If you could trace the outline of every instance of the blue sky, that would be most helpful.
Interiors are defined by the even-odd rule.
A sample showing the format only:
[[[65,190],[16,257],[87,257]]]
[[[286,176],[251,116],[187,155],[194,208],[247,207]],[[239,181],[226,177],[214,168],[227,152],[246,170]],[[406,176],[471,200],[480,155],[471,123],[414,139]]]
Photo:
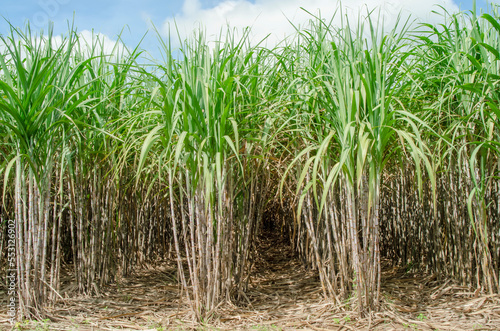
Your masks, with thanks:
[[[150,29],[141,46],[156,55],[157,44],[156,35],[151,29],[151,21],[165,37],[170,23],[171,27],[174,21],[179,27],[183,36],[188,35],[199,22],[207,29],[207,33],[215,35],[226,22],[233,26],[240,27],[252,25],[257,37],[265,36],[269,32],[286,35],[291,28],[285,19],[289,18],[296,22],[304,19],[304,12],[297,8],[302,6],[314,12],[317,7],[323,16],[327,16],[330,9],[335,8],[338,1],[334,0],[194,0],[159,1],[151,0],[124,0],[120,1],[102,0],[0,0],[0,24],[0,34],[7,34],[8,28],[7,19],[15,26],[22,27],[28,20],[36,31],[46,30],[49,21],[54,22],[55,33],[60,34],[66,32],[68,22],[74,19],[79,31],[94,31],[107,36],[110,41],[116,40],[118,34],[123,30],[122,39],[130,48],[136,45],[146,33]],[[447,0],[436,1],[426,0],[343,0],[342,5],[348,7],[359,8],[364,5],[371,7],[382,5],[386,10],[386,16],[394,16],[395,11],[401,11],[428,21],[428,15],[435,4],[440,4],[452,11],[456,11],[459,7],[464,10],[471,10],[473,1]],[[486,1],[477,0],[477,8],[486,8]]]

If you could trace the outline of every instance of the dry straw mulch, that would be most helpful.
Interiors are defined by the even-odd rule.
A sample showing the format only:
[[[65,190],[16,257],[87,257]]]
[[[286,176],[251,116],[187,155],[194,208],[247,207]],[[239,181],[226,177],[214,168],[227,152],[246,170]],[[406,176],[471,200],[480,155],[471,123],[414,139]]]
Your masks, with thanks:
[[[159,265],[146,267],[139,272],[103,289],[100,296],[95,298],[74,296],[75,286],[71,278],[67,278],[61,292],[64,299],[48,310],[52,321],[24,323],[21,328],[27,330],[185,330],[400,330],[500,330],[500,295],[489,295],[455,284],[451,281],[439,281],[435,275],[423,275],[408,273],[402,268],[386,268],[383,274],[383,310],[361,319],[350,308],[349,303],[335,304],[323,298],[320,283],[314,271],[306,270],[294,255],[292,249],[283,241],[273,238],[260,241],[257,258],[253,263],[249,286],[238,306],[231,304],[226,304],[218,308],[204,324],[195,323],[186,301],[177,286],[175,264],[166,262]],[[12,329],[7,323],[5,304],[0,309],[0,328],[7,330]]]

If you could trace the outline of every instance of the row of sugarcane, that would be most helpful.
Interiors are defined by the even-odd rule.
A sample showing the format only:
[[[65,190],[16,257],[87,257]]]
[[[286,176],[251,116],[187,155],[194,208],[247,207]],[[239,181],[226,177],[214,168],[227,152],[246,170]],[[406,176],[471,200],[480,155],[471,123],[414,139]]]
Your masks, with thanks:
[[[105,54],[102,39],[84,40],[72,29],[62,38],[33,34],[28,25],[24,31],[13,27],[8,36],[1,36],[0,75],[0,179],[2,186],[0,249],[1,270],[8,270],[6,248],[12,235],[7,220],[16,220],[15,235],[19,317],[44,319],[46,307],[61,298],[61,273],[71,273],[81,294],[99,295],[102,287],[144,265],[168,259],[176,262],[179,283],[196,319],[209,318],[223,302],[245,300],[256,246],[255,241],[265,219],[272,219],[290,240],[305,265],[317,271],[324,295],[339,304],[347,300],[362,314],[381,308],[382,258],[395,265],[424,270],[494,293],[499,293],[500,243],[500,189],[499,132],[500,30],[498,10],[494,7],[479,17],[474,13],[443,14],[441,26],[400,21],[391,31],[384,31],[372,12],[352,23],[344,17],[340,26],[319,17],[312,17],[309,25],[271,49],[251,43],[250,31],[229,31],[210,44],[201,31],[174,49],[168,39],[159,38],[163,62],[146,62],[139,47],[131,50],[117,44],[112,54]]]

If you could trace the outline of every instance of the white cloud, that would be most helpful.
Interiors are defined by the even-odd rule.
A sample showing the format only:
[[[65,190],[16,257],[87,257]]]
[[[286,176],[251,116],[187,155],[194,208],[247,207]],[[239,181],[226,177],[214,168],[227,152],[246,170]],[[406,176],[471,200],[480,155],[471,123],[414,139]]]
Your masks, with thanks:
[[[111,59],[115,59],[128,53],[127,47],[120,41],[111,39],[107,35],[87,30],[82,30],[78,35],[78,44],[73,51],[80,51],[84,57],[98,56],[102,54],[109,55]],[[60,47],[62,40],[62,36],[54,36],[52,40],[52,44],[54,48]]]
[[[113,40],[106,35],[99,33],[95,33],[91,31],[87,30],[83,30],[79,35],[81,43],[83,43],[87,47],[89,52],[91,50],[93,45],[98,52],[102,50],[104,54],[108,55],[112,55],[119,56],[124,54],[127,50],[124,44],[119,41]]]
[[[339,7],[339,0],[257,0],[253,3],[246,0],[224,0],[214,7],[206,9],[202,8],[199,0],[185,0],[181,13],[164,21],[161,31],[166,35],[170,32],[173,38],[176,34],[176,25],[179,30],[182,39],[192,35],[193,31],[201,27],[205,30],[209,40],[216,40],[221,31],[225,31],[227,25],[241,31],[243,27],[251,26],[253,41],[258,41],[271,34],[269,43],[274,44],[285,36],[294,34],[294,29],[289,20],[295,25],[304,26],[311,17],[308,13],[301,9],[301,7],[314,14],[320,13],[322,17],[328,20],[333,16]],[[413,18],[430,22],[439,20],[438,15],[431,15],[431,11],[438,9],[435,5],[441,5],[450,12],[458,11],[458,7],[450,0],[352,0],[342,2],[342,10],[352,18],[358,17],[358,13],[366,14],[367,9],[380,8],[381,14],[385,20],[383,25],[387,28],[393,27],[400,11],[406,18],[410,13]],[[334,20],[334,24],[339,24],[342,15],[336,13]]]
[[[79,47],[77,44],[73,49],[74,52],[81,52],[81,54],[85,58],[89,58],[93,56],[98,56],[102,54],[110,56],[109,59],[114,60],[130,53],[128,49],[121,41],[111,39],[106,35],[100,33],[96,33],[86,30],[84,30],[78,34],[78,39]],[[51,47],[54,49],[60,48],[63,41],[63,37],[59,35],[51,37]],[[34,37],[32,40],[33,45],[38,45],[35,47],[43,47],[47,41],[47,35],[40,37]],[[11,59],[11,57],[7,50],[6,44],[0,39],[0,52],[4,57],[5,61]],[[27,54],[24,46],[21,50],[21,58],[26,58]],[[11,40],[6,38],[7,44],[12,48],[13,46]],[[14,35],[14,41],[17,42],[20,40],[20,36]],[[65,36],[66,44],[67,40]]]

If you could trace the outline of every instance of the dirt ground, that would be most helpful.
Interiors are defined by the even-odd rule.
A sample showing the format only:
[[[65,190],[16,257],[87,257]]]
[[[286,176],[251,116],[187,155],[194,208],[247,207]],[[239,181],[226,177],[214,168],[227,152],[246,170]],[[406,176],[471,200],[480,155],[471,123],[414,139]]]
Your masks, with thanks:
[[[74,297],[75,283],[68,280],[61,289],[61,296],[66,297],[48,311],[52,319],[41,322],[27,321],[19,325],[16,329],[29,330],[213,330],[500,330],[500,295],[489,295],[455,284],[451,281],[438,281],[434,275],[411,274],[397,268],[385,270],[383,274],[383,311],[361,319],[347,304],[336,304],[323,298],[319,280],[314,272],[306,270],[294,255],[293,250],[277,237],[259,241],[260,254],[254,265],[244,305],[238,306],[227,304],[218,308],[211,317],[202,324],[193,322],[193,317],[185,300],[180,300],[181,293],[176,281],[175,263],[165,263],[139,271],[133,275],[103,289],[100,297]],[[13,328],[7,323],[6,304],[0,306],[0,329],[9,331]],[[0,293],[1,300],[5,302],[5,293]]]

